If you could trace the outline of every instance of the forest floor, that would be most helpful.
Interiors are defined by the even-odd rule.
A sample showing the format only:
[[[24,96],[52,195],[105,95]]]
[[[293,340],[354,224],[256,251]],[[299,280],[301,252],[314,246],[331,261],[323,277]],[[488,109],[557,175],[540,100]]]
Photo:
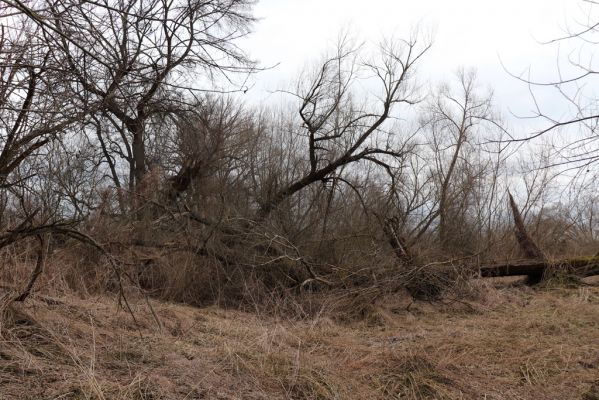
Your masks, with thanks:
[[[533,289],[523,286],[496,287],[490,284],[488,294],[478,302],[415,303],[408,307],[409,299],[387,299],[372,309],[372,313],[359,321],[342,321],[321,315],[308,320],[291,320],[275,316],[227,310],[214,307],[201,309],[151,300],[159,325],[144,299],[132,303],[136,324],[128,312],[117,309],[115,299],[104,297],[89,298],[33,296],[22,304],[4,305],[0,322],[0,399],[386,399],[599,399],[599,286],[585,286],[573,288]]]

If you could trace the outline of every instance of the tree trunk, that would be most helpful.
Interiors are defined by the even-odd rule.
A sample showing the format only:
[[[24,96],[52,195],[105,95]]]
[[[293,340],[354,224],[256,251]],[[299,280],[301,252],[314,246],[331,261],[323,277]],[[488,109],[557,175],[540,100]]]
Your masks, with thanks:
[[[408,264],[412,262],[412,257],[405,239],[398,234],[392,221],[388,220],[383,223],[383,231],[387,238],[390,245],[394,251],[396,257],[400,263],[404,264]]]
[[[133,136],[132,145],[132,150],[134,162],[134,170],[135,186],[137,187],[142,181],[145,175],[146,171],[146,166],[145,159],[146,161],[145,149],[143,124],[139,122],[136,122],[132,131]]]
[[[578,276],[585,277],[599,275],[599,257],[590,257],[588,258],[583,258],[560,260],[551,262],[544,260],[527,260],[517,261],[500,264],[481,266],[479,270],[481,277],[493,277],[516,276],[526,275],[529,276],[543,276],[547,269],[560,267],[573,274]]]

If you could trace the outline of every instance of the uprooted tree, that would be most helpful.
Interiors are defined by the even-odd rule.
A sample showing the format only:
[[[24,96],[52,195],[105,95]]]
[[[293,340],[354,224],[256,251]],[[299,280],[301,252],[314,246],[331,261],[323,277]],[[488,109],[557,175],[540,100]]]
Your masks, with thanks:
[[[514,276],[528,276],[528,284],[536,284],[542,281],[548,272],[552,270],[558,270],[575,276],[584,277],[599,275],[599,260],[598,256],[572,258],[568,259],[554,260],[549,260],[533,239],[528,232],[521,213],[511,193],[508,192],[509,205],[512,212],[514,223],[514,235],[521,251],[526,259],[491,265],[484,265],[479,268],[480,276],[485,277]]]

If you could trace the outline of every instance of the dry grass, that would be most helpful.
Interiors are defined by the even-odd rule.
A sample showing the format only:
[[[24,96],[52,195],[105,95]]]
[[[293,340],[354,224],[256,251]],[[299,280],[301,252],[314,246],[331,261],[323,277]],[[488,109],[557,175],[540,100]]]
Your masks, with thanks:
[[[117,310],[113,299],[102,297],[84,299],[66,296],[54,300],[36,295],[26,303],[3,306],[0,330],[0,399],[586,399],[599,399],[599,288],[591,287],[533,290],[520,287],[498,289],[488,286],[486,299],[475,303],[432,304],[417,302],[406,309],[407,301],[387,299],[372,307],[371,314],[359,322],[336,322],[326,317],[297,321],[213,308],[201,309],[152,301],[162,326],[158,326],[143,300],[134,306],[139,325],[138,329],[126,312]]]

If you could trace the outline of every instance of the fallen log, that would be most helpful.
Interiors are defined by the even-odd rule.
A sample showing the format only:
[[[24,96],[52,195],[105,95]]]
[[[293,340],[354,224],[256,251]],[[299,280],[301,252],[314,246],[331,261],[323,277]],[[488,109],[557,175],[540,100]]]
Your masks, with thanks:
[[[479,267],[479,273],[481,277],[494,277],[517,276],[526,275],[530,277],[537,277],[542,278],[549,269],[563,270],[567,273],[581,277],[585,277],[599,275],[599,257],[595,256],[561,260],[522,260],[499,264],[487,265]]]

